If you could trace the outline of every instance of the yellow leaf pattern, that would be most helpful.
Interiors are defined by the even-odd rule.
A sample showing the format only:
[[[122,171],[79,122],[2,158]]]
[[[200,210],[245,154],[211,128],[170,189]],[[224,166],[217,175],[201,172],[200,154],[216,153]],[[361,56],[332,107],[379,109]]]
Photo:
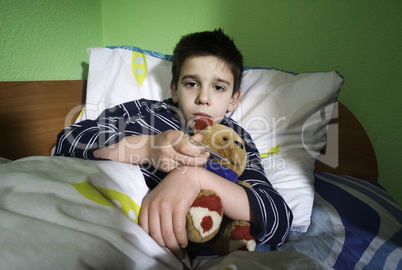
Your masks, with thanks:
[[[127,195],[121,192],[114,190],[93,186],[87,182],[83,182],[78,184],[71,184],[78,192],[90,200],[96,203],[107,206],[115,206],[131,219],[138,224],[138,220],[139,214],[141,207],[136,203]]]
[[[132,71],[135,78],[141,87],[146,77],[147,73],[146,55],[143,53],[141,53],[133,51],[132,54]]]
[[[276,145],[275,147],[273,147],[266,152],[268,153],[263,153],[259,155],[261,156],[259,157],[264,158],[278,154],[280,151],[279,146],[281,145],[280,144]]]

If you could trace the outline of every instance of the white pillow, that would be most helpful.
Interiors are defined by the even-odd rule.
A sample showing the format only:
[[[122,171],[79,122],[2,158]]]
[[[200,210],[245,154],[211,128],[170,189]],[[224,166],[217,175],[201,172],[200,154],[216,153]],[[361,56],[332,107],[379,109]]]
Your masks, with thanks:
[[[242,88],[242,95],[238,107],[229,115],[250,133],[262,157],[262,161],[267,177],[275,188],[283,197],[291,209],[294,215],[292,231],[305,232],[309,226],[314,196],[314,174],[315,162],[326,143],[327,130],[339,90],[343,82],[343,78],[336,71],[297,74],[271,69],[246,69],[243,74]]]
[[[241,87],[242,95],[239,103],[235,110],[228,115],[234,119],[250,133],[261,155],[266,174],[276,190],[282,195],[292,210],[294,218],[291,230],[298,232],[305,232],[309,226],[314,196],[314,171],[316,158],[326,143],[327,128],[339,90],[343,82],[343,78],[335,71],[297,74],[279,70],[266,68],[245,68]],[[141,49],[137,47],[110,47],[106,48],[89,48],[89,68],[86,107],[77,121],[88,119],[94,119],[105,109],[127,101],[142,98],[161,100],[170,97],[171,65],[171,56]]]

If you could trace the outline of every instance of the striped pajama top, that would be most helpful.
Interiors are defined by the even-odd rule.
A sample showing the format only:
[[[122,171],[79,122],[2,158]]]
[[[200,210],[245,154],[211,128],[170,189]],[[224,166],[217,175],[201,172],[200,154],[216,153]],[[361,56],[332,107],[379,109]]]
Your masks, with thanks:
[[[68,127],[63,130],[58,134],[55,155],[81,158],[86,159],[96,159],[92,151],[117,143],[126,136],[141,135],[154,135],[170,129],[179,130],[189,132],[185,125],[176,118],[174,112],[178,110],[170,98],[162,102],[144,99],[140,99],[121,104],[103,111],[96,120],[85,120]],[[257,149],[249,134],[233,120],[229,118],[224,118],[221,123],[234,129],[245,142],[248,160],[246,168],[243,173],[238,179],[250,184],[252,188],[243,187],[247,194],[252,210],[258,221],[260,230],[258,232],[252,227],[252,231],[256,238],[258,243],[268,244],[274,247],[280,245],[285,241],[290,229],[293,216],[289,208],[282,197],[271,185],[264,172]],[[153,189],[162,180],[166,174],[153,168],[149,165],[139,165],[149,188]]]

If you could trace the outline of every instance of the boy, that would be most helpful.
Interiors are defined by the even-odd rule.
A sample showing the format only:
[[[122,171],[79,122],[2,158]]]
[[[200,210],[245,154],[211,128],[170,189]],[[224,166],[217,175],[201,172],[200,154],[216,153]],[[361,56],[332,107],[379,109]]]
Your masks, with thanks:
[[[138,224],[161,246],[167,247],[179,258],[183,257],[182,249],[188,245],[185,227],[185,216],[201,189],[210,189],[218,193],[222,200],[225,215],[232,219],[246,220],[251,222],[253,231],[258,243],[266,243],[276,246],[283,243],[289,231],[292,220],[292,213],[282,198],[272,187],[265,175],[255,146],[249,134],[224,114],[234,109],[240,97],[240,86],[243,67],[242,56],[230,38],[220,30],[190,34],[183,37],[175,48],[173,57],[171,90],[172,98],[161,102],[142,99],[125,103],[104,111],[97,120],[87,120],[67,128],[59,134],[56,147],[56,155],[96,159],[107,159],[140,165],[147,184],[153,190],[144,198]],[[253,185],[252,189],[240,186],[210,172],[201,167],[206,161],[209,155],[202,147],[192,145],[187,139],[197,118],[207,117],[218,123],[232,127],[245,140],[248,160],[247,167],[239,179]],[[197,142],[202,141],[202,135],[196,134],[190,137]]]

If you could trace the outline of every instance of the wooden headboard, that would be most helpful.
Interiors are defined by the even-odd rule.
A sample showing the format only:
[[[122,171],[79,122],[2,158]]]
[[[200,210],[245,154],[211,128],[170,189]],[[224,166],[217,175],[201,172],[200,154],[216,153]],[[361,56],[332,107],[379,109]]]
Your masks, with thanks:
[[[86,94],[86,80],[66,80],[64,81],[32,81],[10,82],[0,82],[0,157],[8,158],[13,160],[29,156],[44,156],[49,155],[56,141],[57,134],[66,126],[70,125],[78,114],[84,103]],[[342,104],[338,102],[338,109],[329,131],[327,149],[317,163],[316,170],[336,173],[376,180],[378,176],[377,162],[374,150],[369,138],[363,127],[350,111]]]
[[[0,157],[4,157],[13,160],[28,156],[38,155],[43,156],[49,155],[51,150],[55,144],[57,135],[65,126],[65,118],[73,109],[75,114],[79,113],[79,108],[84,102],[86,94],[86,81],[82,80],[71,80],[69,81],[42,81],[0,82],[0,153]]]

